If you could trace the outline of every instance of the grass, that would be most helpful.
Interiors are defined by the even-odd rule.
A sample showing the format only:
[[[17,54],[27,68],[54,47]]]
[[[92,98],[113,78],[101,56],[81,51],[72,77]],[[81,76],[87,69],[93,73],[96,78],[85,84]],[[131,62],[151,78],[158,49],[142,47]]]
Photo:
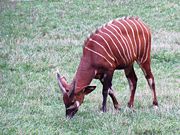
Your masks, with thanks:
[[[0,1],[0,134],[66,134],[99,134],[97,135],[113,134],[180,134],[180,74],[179,70],[180,66],[180,18],[179,14],[180,10],[180,4],[178,0],[165,0],[147,1],[141,0],[131,1],[109,0],[85,1],[81,0],[73,1],[70,0],[62,1],[45,0],[47,1]],[[62,100],[57,100],[61,95],[55,77],[55,72],[57,68],[65,75],[69,82],[72,80],[82,54],[82,48],[83,42],[90,33],[98,27],[114,18],[128,15],[139,16],[151,27],[153,35],[152,56],[152,69],[155,77],[157,93],[160,106],[156,112],[151,106],[152,102],[151,93],[142,73],[142,72],[136,64],[135,68],[138,78],[138,83],[135,101],[135,106],[136,112],[133,112],[126,107],[129,97],[129,90],[127,82],[123,72],[116,71],[113,80],[113,85],[116,90],[116,94],[123,110],[118,112],[114,111],[111,100],[108,99],[108,113],[101,113],[100,110],[102,99],[101,91],[102,87],[98,81],[93,81],[97,86],[96,91],[86,97],[84,103],[72,121],[65,118],[65,109]]]

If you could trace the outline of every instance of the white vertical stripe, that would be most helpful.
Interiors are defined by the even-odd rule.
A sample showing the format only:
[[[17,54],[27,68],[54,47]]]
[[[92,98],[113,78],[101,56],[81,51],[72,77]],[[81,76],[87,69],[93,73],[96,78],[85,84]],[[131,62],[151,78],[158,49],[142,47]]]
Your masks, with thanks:
[[[116,22],[118,23],[122,26],[123,26],[126,32],[129,39],[131,43],[133,54],[135,56],[137,55],[135,54],[133,44],[128,32],[125,26],[120,22],[122,20]]]
[[[115,38],[116,38],[118,42],[121,47],[121,48],[123,51],[123,53],[128,64],[128,57],[127,59],[126,54],[123,46],[115,34],[116,33],[114,33],[110,30],[108,28],[104,28],[107,30],[112,33]],[[115,29],[110,25],[107,26],[112,27],[110,28]],[[118,33],[116,30],[115,31]]]
[[[140,27],[142,31],[144,42],[144,53],[140,61],[141,64],[145,53],[146,45],[146,41],[144,31],[142,27],[139,23],[139,19],[138,21],[136,20],[134,20]],[[141,47],[141,49],[142,49],[142,48]]]
[[[110,55],[104,47],[104,46],[99,43],[96,41],[90,38],[89,41],[91,41],[95,43],[101,47],[106,53],[109,57],[111,59],[114,61],[116,60],[111,56]]]
[[[146,43],[147,47],[147,52],[145,54],[146,56],[143,62],[143,63],[147,60],[148,54],[148,53],[150,50],[149,51],[150,47],[150,38],[149,40],[150,36],[149,33],[146,27],[143,22],[142,23],[139,19],[139,21],[141,24],[145,29],[147,33],[148,38],[147,41],[147,45]]]
[[[98,31],[108,36],[111,40],[114,45],[118,51],[119,54],[120,52],[116,44],[109,34],[105,32],[101,31]],[[120,55],[122,59],[124,58]],[[123,59],[124,63],[127,63],[124,61]],[[116,57],[116,59],[117,59],[117,58]],[[118,62],[119,62],[119,61],[118,60]]]
[[[104,28],[104,29],[111,33],[117,40],[120,45],[120,42],[114,33],[105,27]],[[126,61],[122,56],[120,51],[119,50],[119,49],[116,44],[115,45],[118,50],[119,54],[123,60],[124,62],[124,63],[128,63],[128,61],[126,62]],[[123,51],[124,53],[124,49],[123,47]],[[126,57],[126,59],[127,59],[127,58]]]
[[[135,18],[136,19],[131,19],[126,18],[124,19],[120,18],[122,19],[110,21],[111,22],[107,23],[104,27],[99,28],[99,31],[94,33],[95,35],[100,37],[103,41],[101,44],[97,41],[90,38],[89,41],[93,42],[103,49],[107,55],[103,56],[101,53],[87,47],[84,47],[88,50],[92,52],[106,60],[111,66],[115,66],[113,62],[113,61],[117,61],[117,63],[121,63],[119,62],[122,61],[127,65],[134,57],[134,56],[138,56],[137,59],[138,59],[140,64],[145,62],[148,58],[150,49],[150,36],[151,34],[149,30],[145,24],[140,20]],[[116,58],[114,53],[115,53],[113,49],[112,50],[112,46],[113,44],[116,49],[116,50],[119,54],[120,58]],[[136,43],[136,31],[138,40]],[[107,58],[107,56],[111,59],[110,62]],[[126,34],[122,35],[124,30]],[[112,42],[112,44],[109,43],[110,39]],[[113,24],[113,21],[114,21],[118,22]],[[117,40],[117,45],[114,40]],[[103,29],[105,30],[107,31],[103,31]],[[131,31],[127,30],[131,29]],[[139,34],[142,33],[142,35]],[[129,35],[133,34],[132,35],[132,36]],[[105,46],[106,44],[107,48]],[[133,32],[131,33],[128,32]],[[134,45],[133,43],[134,40]]]
[[[137,31],[137,34],[139,42],[138,41],[139,50],[135,51],[138,53],[138,57],[140,56],[141,46],[140,48],[141,44],[141,41],[139,36],[139,32],[136,24],[131,20],[130,20],[134,25]],[[138,52],[138,51],[139,51],[140,52]]]
[[[111,24],[114,26],[120,31],[120,35],[121,35],[122,39],[125,39],[123,40],[124,43],[126,44],[126,47],[128,47],[128,51],[131,58],[131,59],[133,59],[132,53],[129,45],[129,43],[126,38],[122,33],[121,29],[117,26],[115,24]],[[117,21],[117,20],[114,20]],[[126,40],[124,41],[124,40]],[[125,42],[126,41],[126,43]],[[126,44],[127,43],[127,44]]]
[[[116,57],[114,55],[114,53],[113,53],[111,48],[109,44],[105,38],[101,35],[100,34],[96,34],[97,36],[101,37],[108,47],[111,53],[116,60],[117,61]]]
[[[132,32],[133,37],[135,45],[134,47],[133,45],[133,49],[135,49],[136,47],[136,54],[137,56],[137,45],[135,37],[135,33],[133,29],[129,23],[127,22],[129,21],[123,20],[130,28]],[[129,18],[129,20],[130,20],[130,19]]]
[[[101,54],[91,49],[86,46],[85,47],[86,49],[92,52],[106,60],[111,66],[112,68],[113,66],[113,64],[109,61],[105,58],[107,57],[105,57]]]
[[[129,61],[131,61],[131,57],[129,56],[131,56],[130,51],[131,53],[130,48],[127,48],[128,44],[128,42],[125,43],[124,38],[123,40],[123,36],[125,38],[122,34],[122,33],[118,26],[117,26],[113,24],[111,24],[111,28],[113,28],[119,36],[123,42],[126,48],[128,55]],[[121,32],[121,36],[120,33],[113,27],[115,27]],[[125,53],[125,55],[126,55],[126,54]]]

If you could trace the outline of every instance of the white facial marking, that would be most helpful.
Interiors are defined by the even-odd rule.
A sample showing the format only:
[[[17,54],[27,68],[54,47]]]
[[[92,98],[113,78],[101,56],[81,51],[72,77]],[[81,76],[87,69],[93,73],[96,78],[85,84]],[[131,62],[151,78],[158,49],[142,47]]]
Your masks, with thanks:
[[[79,101],[78,101],[75,102],[78,108],[80,105]]]
[[[71,105],[71,106],[66,109],[68,110],[76,108],[74,106],[74,105]]]

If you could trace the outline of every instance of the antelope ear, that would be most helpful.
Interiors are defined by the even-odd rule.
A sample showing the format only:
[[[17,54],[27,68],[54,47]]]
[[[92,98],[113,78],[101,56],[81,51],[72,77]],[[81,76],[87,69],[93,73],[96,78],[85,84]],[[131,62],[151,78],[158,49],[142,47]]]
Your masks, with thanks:
[[[84,91],[85,95],[86,95],[92,92],[96,87],[97,86],[87,86]]]

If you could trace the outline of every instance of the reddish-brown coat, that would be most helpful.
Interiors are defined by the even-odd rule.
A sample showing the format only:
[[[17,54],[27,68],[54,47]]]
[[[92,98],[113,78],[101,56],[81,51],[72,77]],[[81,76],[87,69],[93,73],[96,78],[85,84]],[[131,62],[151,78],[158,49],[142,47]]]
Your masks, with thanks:
[[[79,105],[76,104],[82,104],[85,95],[88,94],[95,89],[95,86],[88,86],[94,78],[100,80],[103,85],[103,106],[102,110],[106,112],[106,104],[107,92],[111,96],[115,108],[118,109],[118,103],[114,94],[111,87],[112,85],[111,83],[114,70],[119,69],[124,69],[127,79],[128,79],[131,91],[130,99],[128,105],[129,107],[133,107],[134,97],[136,86],[137,78],[134,71],[133,66],[134,60],[138,63],[142,69],[151,88],[153,92],[153,104],[158,105],[156,97],[154,78],[151,72],[150,65],[150,59],[151,37],[151,33],[148,27],[138,18],[134,17],[124,18],[114,20],[108,23],[104,26],[98,29],[93,33],[87,39],[84,43],[83,50],[83,54],[80,61],[77,71],[74,78],[72,82],[76,82],[74,88],[72,83],[69,85],[64,78],[57,78],[61,81],[59,81],[68,93],[73,90],[73,99],[70,101],[64,98],[64,103],[69,101],[70,107],[66,106],[66,113],[69,117],[73,117],[73,115],[77,112]],[[67,109],[70,108],[70,110]]]

